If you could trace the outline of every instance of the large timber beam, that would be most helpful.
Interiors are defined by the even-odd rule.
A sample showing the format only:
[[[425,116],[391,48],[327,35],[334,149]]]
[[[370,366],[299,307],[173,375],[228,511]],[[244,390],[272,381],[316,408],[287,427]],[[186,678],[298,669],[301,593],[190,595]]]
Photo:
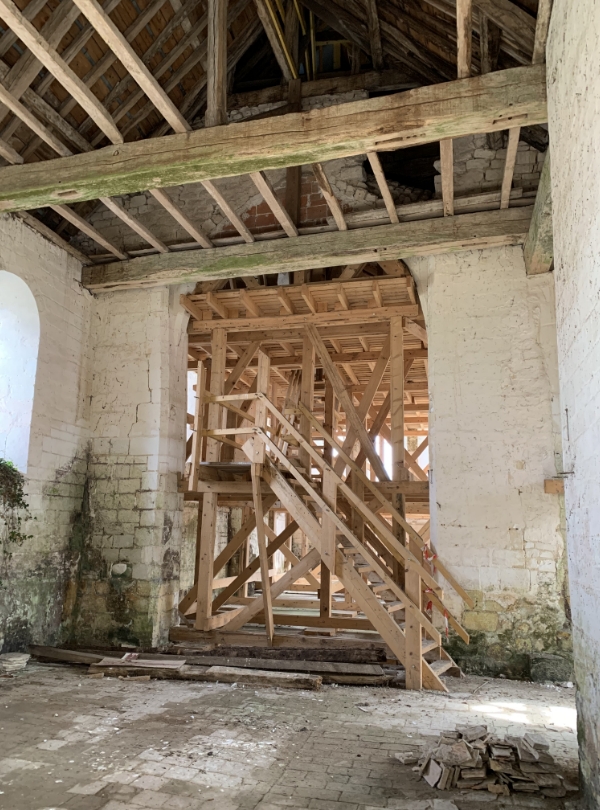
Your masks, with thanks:
[[[323,267],[381,261],[462,250],[522,244],[529,230],[532,206],[513,208],[345,231],[336,231],[290,238],[256,242],[214,249],[189,251],[140,257],[131,260],[87,267],[83,272],[83,284],[91,289],[112,289],[185,283],[195,281],[305,270]]]
[[[388,150],[450,138],[547,122],[545,66],[538,65],[511,69],[311,111],[243,122],[108,147],[95,151],[54,160],[3,168],[0,172],[0,210],[12,211],[131,193],[146,189],[172,186],[296,165],[303,165],[370,152]]]
[[[527,274],[532,275],[550,271],[552,267],[554,254],[553,245],[551,179],[550,153],[547,151],[534,206],[529,232],[524,244],[524,257]]]

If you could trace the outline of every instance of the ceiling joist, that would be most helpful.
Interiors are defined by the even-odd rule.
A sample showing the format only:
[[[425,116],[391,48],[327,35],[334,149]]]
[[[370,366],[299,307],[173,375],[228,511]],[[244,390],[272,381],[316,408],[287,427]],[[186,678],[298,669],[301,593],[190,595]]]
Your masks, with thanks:
[[[140,257],[121,263],[99,265],[84,269],[84,284],[92,289],[109,289],[185,283],[210,279],[231,278],[256,275],[257,269],[266,274],[302,271],[315,268],[375,261],[382,261],[451,251],[522,244],[528,232],[531,218],[531,205],[500,210],[345,231],[335,231],[304,236],[292,239],[279,239],[226,247],[213,251],[178,251],[158,256]]]

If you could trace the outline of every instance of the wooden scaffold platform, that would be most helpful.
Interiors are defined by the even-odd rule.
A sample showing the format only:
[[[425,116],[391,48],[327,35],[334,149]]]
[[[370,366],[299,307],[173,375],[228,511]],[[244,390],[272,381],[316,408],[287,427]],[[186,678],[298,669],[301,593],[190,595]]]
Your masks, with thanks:
[[[375,631],[406,672],[406,688],[446,690],[440,675],[461,673],[442,645],[443,628],[449,626],[468,644],[469,636],[448,608],[437,574],[470,606],[473,601],[438,556],[429,538],[429,488],[427,472],[418,463],[428,443],[427,336],[412,277],[402,261],[347,267],[332,281],[199,292],[181,298],[190,315],[189,338],[190,367],[197,370],[196,395],[184,488],[186,500],[199,502],[195,583],[179,604],[180,613],[198,638],[233,638],[247,625],[263,625],[268,645],[283,628],[302,628],[308,633],[339,634]],[[246,506],[243,525],[215,557],[217,508],[224,506]],[[277,550],[285,555],[284,571],[275,571],[272,561]],[[250,559],[249,537],[255,531],[259,555]],[[238,560],[234,576],[223,576],[234,557]],[[292,537],[302,537],[299,554],[292,551]]]

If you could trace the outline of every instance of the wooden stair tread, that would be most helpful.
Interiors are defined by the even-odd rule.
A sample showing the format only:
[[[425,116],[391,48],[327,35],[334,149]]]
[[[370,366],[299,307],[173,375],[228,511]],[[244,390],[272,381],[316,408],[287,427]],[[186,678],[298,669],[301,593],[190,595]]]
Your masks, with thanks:
[[[451,660],[440,659],[432,662],[427,662],[429,666],[437,676],[442,674],[449,669],[457,665]]]

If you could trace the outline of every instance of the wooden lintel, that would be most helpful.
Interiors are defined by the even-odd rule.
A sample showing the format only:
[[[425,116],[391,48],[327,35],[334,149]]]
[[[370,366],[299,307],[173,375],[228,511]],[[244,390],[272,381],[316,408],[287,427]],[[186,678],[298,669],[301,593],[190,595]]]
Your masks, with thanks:
[[[201,249],[150,256],[85,268],[83,272],[83,285],[93,290],[128,288],[185,283],[210,279],[228,278],[297,271],[369,261],[377,262],[454,251],[522,244],[529,229],[531,206],[514,208],[360,229],[322,233],[280,240],[263,241],[214,249]]]
[[[13,211],[132,193],[147,189],[195,183],[216,178],[323,161],[463,136],[547,122],[546,72],[544,65],[532,65],[500,71],[336,106],[253,121],[248,121],[122,144],[68,157],[4,168],[0,177],[0,210]]]

